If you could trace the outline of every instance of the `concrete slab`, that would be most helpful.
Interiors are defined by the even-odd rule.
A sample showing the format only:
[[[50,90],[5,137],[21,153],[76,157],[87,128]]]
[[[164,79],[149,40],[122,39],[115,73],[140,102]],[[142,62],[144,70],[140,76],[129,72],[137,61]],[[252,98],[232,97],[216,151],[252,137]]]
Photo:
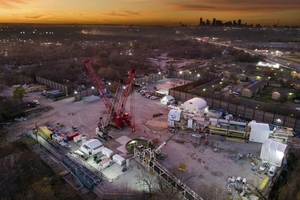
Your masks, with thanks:
[[[121,152],[123,153],[127,153],[129,151],[126,150],[126,146],[124,145],[122,145],[117,148],[116,149]]]
[[[116,139],[115,140],[123,145],[124,145],[129,141],[132,139],[126,136],[122,136]]]
[[[108,180],[113,180],[117,178],[121,175],[123,174],[122,169],[123,168],[119,165],[115,163],[114,164],[107,168],[102,171],[102,172]]]

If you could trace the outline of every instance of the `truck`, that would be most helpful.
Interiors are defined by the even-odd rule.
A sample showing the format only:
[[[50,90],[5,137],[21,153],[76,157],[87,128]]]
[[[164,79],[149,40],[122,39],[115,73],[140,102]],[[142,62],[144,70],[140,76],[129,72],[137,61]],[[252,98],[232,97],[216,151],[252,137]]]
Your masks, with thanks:
[[[103,170],[103,169],[107,168],[113,164],[113,161],[109,158],[107,158],[98,163],[98,168],[99,170]]]
[[[73,152],[73,154],[80,158],[84,160],[87,160],[88,159],[88,155],[83,152],[79,150],[77,150]]]

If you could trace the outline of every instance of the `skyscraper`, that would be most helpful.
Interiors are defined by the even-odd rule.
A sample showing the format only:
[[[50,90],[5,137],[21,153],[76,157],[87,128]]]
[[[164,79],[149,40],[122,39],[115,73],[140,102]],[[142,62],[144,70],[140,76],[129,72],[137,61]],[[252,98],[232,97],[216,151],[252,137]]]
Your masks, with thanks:
[[[200,21],[199,26],[202,26],[203,24],[202,18],[200,18]]]

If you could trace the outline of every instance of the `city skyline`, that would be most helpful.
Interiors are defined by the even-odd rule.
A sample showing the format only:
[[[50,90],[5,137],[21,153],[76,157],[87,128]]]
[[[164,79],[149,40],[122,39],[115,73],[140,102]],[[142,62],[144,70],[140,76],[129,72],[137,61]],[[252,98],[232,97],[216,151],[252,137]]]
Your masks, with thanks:
[[[288,0],[284,1],[274,0],[247,0],[243,1],[229,0],[202,1],[196,0],[117,0],[92,0],[84,2],[78,0],[70,1],[63,0],[59,1],[55,0],[50,1],[42,0],[0,0],[0,23],[54,23],[52,24],[63,23],[92,24],[122,24],[145,25],[179,25],[180,22],[187,25],[199,25],[199,18],[212,20],[219,19],[225,22],[242,19],[243,23],[257,25],[268,26],[277,25],[282,26],[286,25],[291,26],[300,26],[300,4],[299,0]]]

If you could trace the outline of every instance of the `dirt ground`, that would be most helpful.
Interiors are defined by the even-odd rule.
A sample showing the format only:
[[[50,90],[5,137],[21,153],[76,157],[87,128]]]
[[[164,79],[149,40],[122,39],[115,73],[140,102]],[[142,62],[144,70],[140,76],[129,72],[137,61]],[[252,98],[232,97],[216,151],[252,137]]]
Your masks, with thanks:
[[[249,153],[255,156],[259,157],[261,148],[261,144],[255,143],[241,143],[229,141],[222,137],[217,135],[211,135],[208,139],[209,143],[206,146],[203,141],[200,145],[195,143],[195,139],[191,136],[194,132],[185,131],[181,130],[178,134],[163,147],[162,152],[167,155],[166,159],[159,161],[164,167],[174,174],[179,174],[178,165],[182,164],[186,165],[186,172],[194,177],[187,182],[188,186],[197,192],[201,184],[213,185],[227,191],[227,179],[232,176],[246,178],[247,182],[254,187],[259,187],[265,175],[256,171],[252,171],[253,166],[245,157]],[[59,101],[54,102],[50,99],[45,98],[39,93],[29,93],[29,96],[24,99],[25,101],[36,99],[40,101],[40,107],[44,106],[52,109],[46,109],[37,112],[33,112],[28,116],[26,121],[19,122],[15,122],[8,127],[9,131],[9,135],[6,140],[7,142],[15,140],[18,136],[31,129],[35,126],[49,125],[54,127],[58,123],[63,124],[61,132],[72,132],[72,126],[77,126],[80,134],[85,134],[94,139],[95,131],[99,117],[104,116],[107,112],[103,102],[100,100],[90,103],[79,101],[74,103],[74,98],[70,97]],[[142,138],[146,139],[159,138],[157,146],[164,142],[173,135],[167,129],[167,118],[168,112],[166,105],[162,105],[158,100],[152,100],[144,98],[137,92],[134,93],[135,101],[134,107],[136,132],[132,133],[129,128],[125,128],[121,131],[112,129],[110,134],[116,139],[122,136],[126,136],[132,139],[137,138]],[[97,186],[105,190],[110,189],[129,187],[136,188],[140,188],[140,181],[137,177],[141,169],[138,163],[132,159],[131,166],[129,170],[111,183],[107,182],[103,182]],[[163,112],[163,115],[153,119],[152,115],[158,112]],[[241,160],[235,161],[239,153],[243,153],[244,157]],[[113,149],[113,140],[110,146],[109,142],[105,145]],[[149,87],[157,86],[161,83],[157,82]],[[257,164],[253,167],[259,167],[260,161],[256,160]],[[127,104],[129,112],[130,98]],[[144,186],[143,190],[148,189]]]

